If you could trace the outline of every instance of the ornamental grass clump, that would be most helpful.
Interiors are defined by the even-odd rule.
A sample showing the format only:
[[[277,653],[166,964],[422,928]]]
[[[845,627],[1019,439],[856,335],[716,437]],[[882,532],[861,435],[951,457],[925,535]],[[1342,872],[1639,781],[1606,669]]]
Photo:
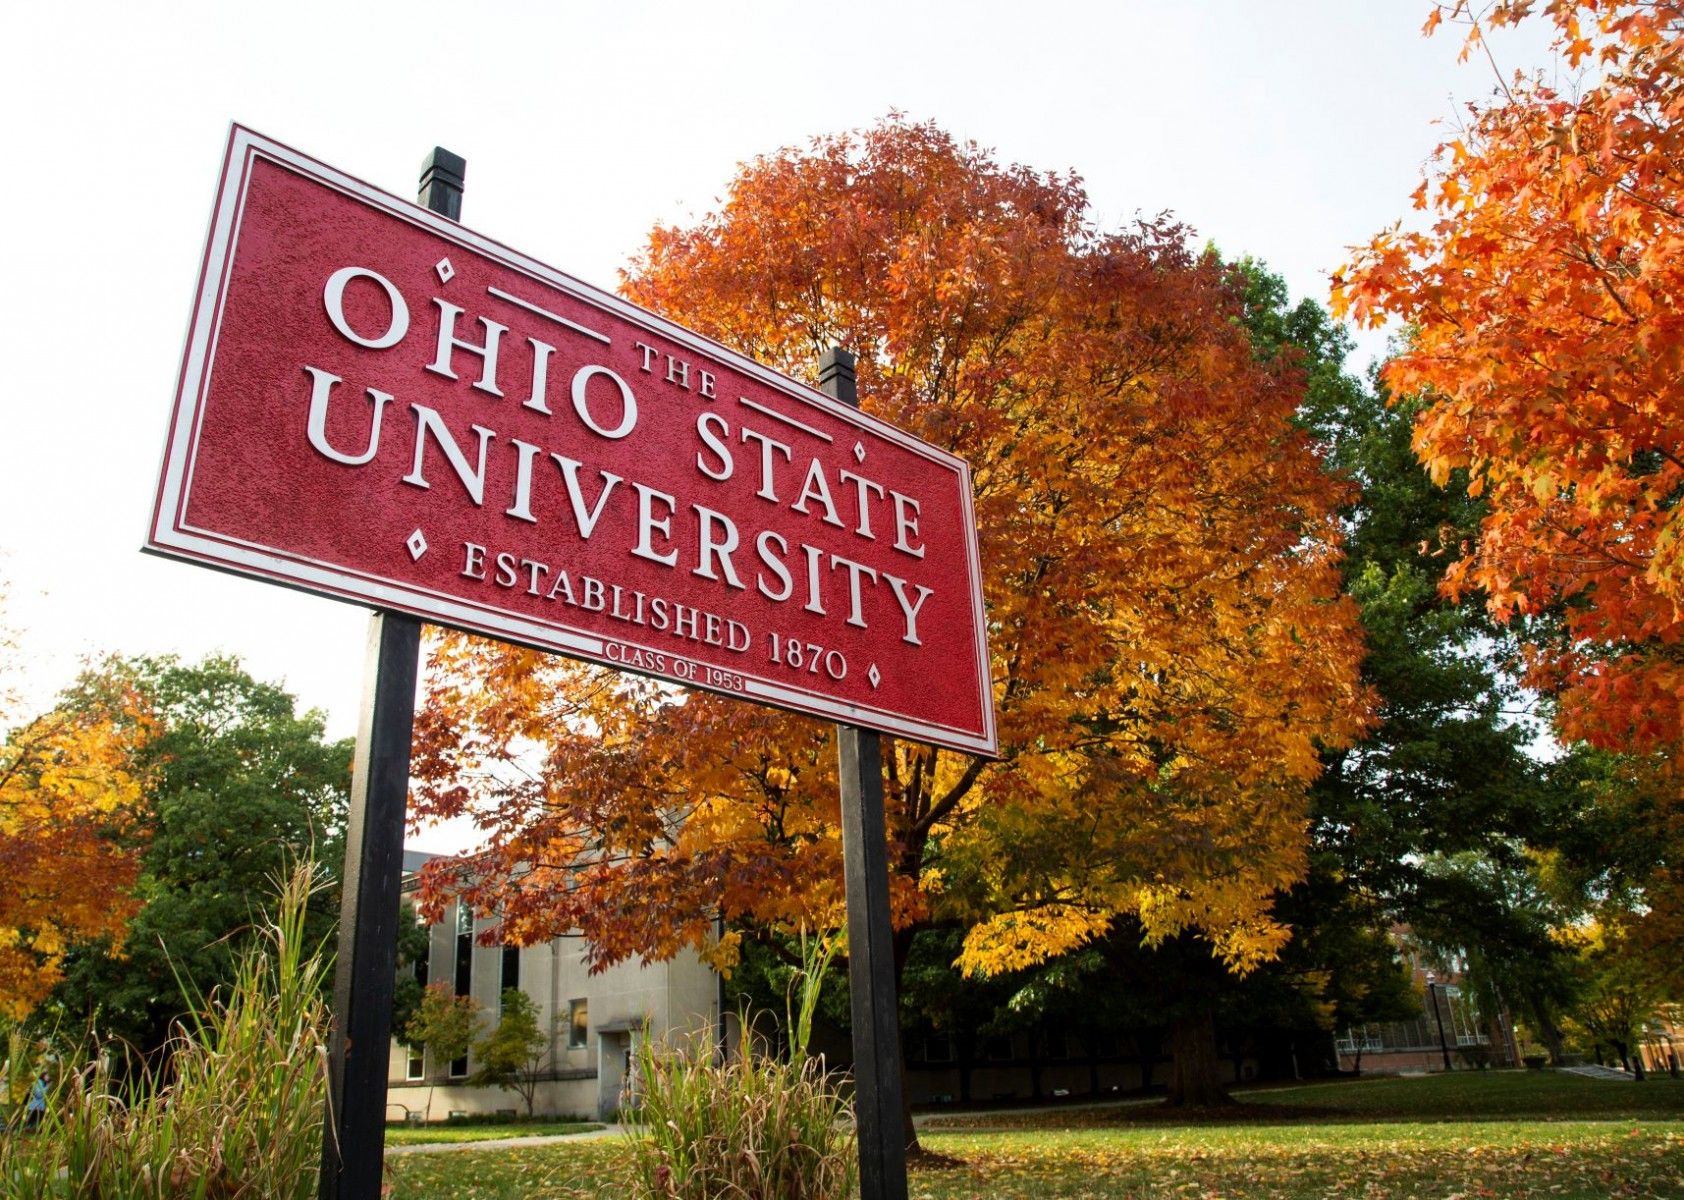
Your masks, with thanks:
[[[835,938],[809,942],[804,932],[799,943],[803,967],[795,974],[787,1017],[791,1048],[786,1059],[757,1051],[747,1020],[738,1054],[721,1061],[706,1030],[664,1047],[644,1039],[636,1055],[636,1118],[641,1127],[632,1131],[636,1200],[845,1200],[856,1192],[857,1159],[848,1103],[825,1070],[822,1058],[809,1056],[808,1045],[823,976],[840,944]]]
[[[856,1156],[846,1102],[826,1076],[819,1058],[780,1059],[745,1049],[725,1063],[717,1062],[708,1038],[698,1034],[674,1046],[659,1047],[646,1040],[637,1054],[640,1128],[633,1132],[634,1196],[642,1200],[843,1200],[855,1192]]]
[[[103,1052],[59,1081],[37,1129],[0,1140],[0,1200],[309,1200],[317,1191],[327,1079],[326,1031],[330,1012],[321,992],[329,962],[324,948],[304,940],[305,911],[316,882],[313,864],[305,863],[280,882],[274,910],[240,960],[233,986],[208,998],[198,996],[192,1015],[180,1025],[163,1062],[155,1067],[132,1061],[121,1079]]]

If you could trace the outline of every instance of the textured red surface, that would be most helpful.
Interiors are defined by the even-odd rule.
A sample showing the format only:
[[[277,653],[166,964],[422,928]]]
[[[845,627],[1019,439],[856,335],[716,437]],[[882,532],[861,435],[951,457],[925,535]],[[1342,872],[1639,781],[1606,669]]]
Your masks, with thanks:
[[[986,750],[993,746],[967,475],[961,465],[793,384],[780,384],[732,354],[625,306],[602,308],[591,291],[469,235],[457,240],[401,201],[346,192],[298,164],[251,152],[231,155],[225,199],[238,219],[229,247],[212,246],[194,327],[211,337],[197,363],[190,354],[150,548],[685,682],[906,733],[912,721],[928,740]],[[326,293],[329,278],[348,266],[381,276],[403,295],[409,330],[391,348],[366,348],[335,327]],[[455,380],[436,371],[442,301],[458,308],[454,336],[483,343],[482,316],[503,325],[495,378],[501,397],[479,388],[483,357],[459,347],[448,354]],[[343,324],[367,341],[390,327],[393,308],[381,284],[365,273],[343,287]],[[373,389],[392,397],[380,411],[378,450],[363,466],[336,461],[311,443],[309,421],[316,379],[307,367],[342,380],[328,392],[325,446],[354,458],[370,443]],[[432,411],[475,469],[485,429],[483,501],[476,504],[433,433],[421,434],[418,406]],[[612,431],[626,414],[615,376],[636,396],[636,422],[624,438],[603,437],[575,412],[572,381],[591,366],[585,405],[596,425]],[[557,455],[573,461],[587,522],[607,485],[596,527],[585,537]],[[727,541],[727,521],[739,540],[729,557],[741,587],[726,580],[722,555],[703,555],[703,532]],[[550,346],[543,413],[533,406],[534,339]],[[609,345],[492,294],[494,288],[607,336]],[[669,531],[642,528],[637,483],[671,498],[650,503]],[[916,525],[898,549],[895,491],[916,502]],[[698,432],[704,419],[735,460],[728,480],[720,454]],[[917,607],[915,645],[890,576]],[[674,630],[680,605],[698,613],[694,638]],[[531,520],[518,515],[523,443]],[[646,534],[650,552],[678,557],[670,567],[632,552]],[[417,560],[408,544],[417,530],[428,547]],[[790,580],[786,586],[766,558],[785,564]],[[418,443],[425,488],[413,483]],[[812,557],[819,561],[817,593],[808,580]],[[801,667],[790,665],[790,639],[800,646]],[[723,645],[708,645],[711,613]],[[659,599],[670,628],[655,628]],[[880,484],[883,496],[843,472]],[[700,395],[707,371],[714,397]]]

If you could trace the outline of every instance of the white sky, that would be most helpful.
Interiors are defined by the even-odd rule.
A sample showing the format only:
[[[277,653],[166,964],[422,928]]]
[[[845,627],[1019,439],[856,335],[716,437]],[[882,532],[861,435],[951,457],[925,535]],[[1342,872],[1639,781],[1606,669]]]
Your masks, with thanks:
[[[362,688],[366,613],[354,607],[139,554],[227,126],[236,120],[400,196],[414,196],[419,161],[436,144],[467,157],[464,224],[605,288],[658,220],[679,221],[711,211],[740,161],[813,136],[867,125],[894,108],[1039,169],[1075,169],[1085,178],[1096,218],[1108,227],[1167,208],[1230,255],[1253,254],[1284,275],[1295,293],[1325,300],[1326,278],[1352,246],[1405,214],[1422,166],[1461,101],[1489,96],[1495,81],[1487,63],[1455,64],[1460,31],[1418,35],[1429,5],[1417,0],[1132,0],[1080,3],[927,2],[776,3],[500,2],[78,3],[9,4],[0,20],[0,111],[4,111],[0,324],[5,452],[0,472],[0,573],[12,590],[6,622],[24,635],[24,677],[5,682],[39,705],[70,679],[86,654],[230,651],[329,715],[332,733],[352,733]],[[1505,70],[1542,64],[1545,38],[1537,29],[1496,43]]]

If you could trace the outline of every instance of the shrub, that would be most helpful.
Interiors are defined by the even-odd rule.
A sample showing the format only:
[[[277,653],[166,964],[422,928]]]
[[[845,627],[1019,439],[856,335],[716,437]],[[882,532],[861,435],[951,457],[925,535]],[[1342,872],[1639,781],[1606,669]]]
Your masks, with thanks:
[[[305,862],[280,883],[275,913],[260,930],[260,939],[241,956],[231,988],[198,1002],[190,1019],[178,1026],[161,1067],[135,1063],[120,1082],[103,1052],[61,1080],[37,1132],[0,1141],[0,1200],[231,1200],[235,1197],[269,1200],[308,1200],[317,1192],[327,1080],[325,1033],[329,1012],[321,990],[328,964],[322,947],[304,944],[305,913],[315,880],[314,866]]]
[[[1481,1070],[1487,1069],[1491,1065],[1493,1058],[1492,1052],[1489,1046],[1477,1043],[1458,1048],[1457,1055],[1468,1067]]]

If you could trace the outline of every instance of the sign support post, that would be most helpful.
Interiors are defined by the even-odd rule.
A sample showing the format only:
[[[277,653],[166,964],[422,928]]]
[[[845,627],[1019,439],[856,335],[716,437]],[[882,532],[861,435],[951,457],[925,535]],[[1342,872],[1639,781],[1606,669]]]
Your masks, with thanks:
[[[321,1200],[373,1200],[381,1194],[386,1099],[402,873],[402,856],[422,621],[408,614],[377,610],[371,617],[368,660],[349,807],[329,1059],[330,1084],[319,1193]],[[458,156],[437,147],[423,164],[418,202],[453,220],[459,220],[466,162]]]
[[[881,735],[852,725],[838,724],[839,780],[847,909],[850,995],[861,1200],[906,1200],[908,1190],[903,1129],[900,1045],[888,881]],[[820,360],[820,391],[841,402],[858,408],[854,355],[833,346]]]

